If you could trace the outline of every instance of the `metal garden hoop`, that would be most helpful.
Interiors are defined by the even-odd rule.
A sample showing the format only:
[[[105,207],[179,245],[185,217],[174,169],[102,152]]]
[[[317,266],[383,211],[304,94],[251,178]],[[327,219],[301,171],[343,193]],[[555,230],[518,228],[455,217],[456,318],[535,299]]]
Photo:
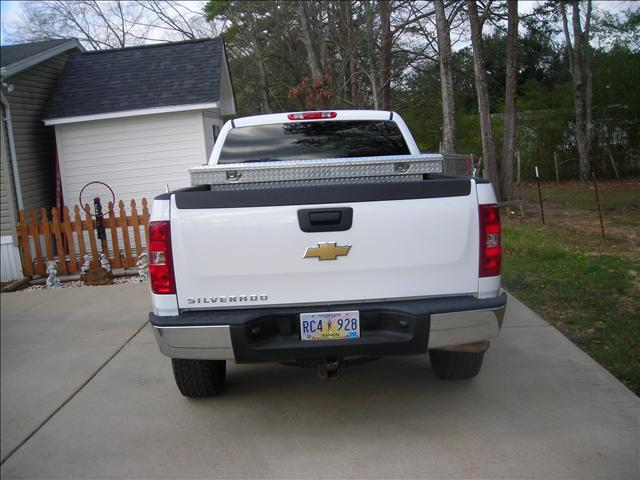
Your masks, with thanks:
[[[100,181],[93,181],[86,184],[81,190],[79,196],[80,207],[89,215],[95,218],[95,212],[92,211],[91,207],[94,203],[96,198],[100,199],[100,203],[108,208],[108,204],[110,201],[115,208],[115,195],[113,189],[105,183]],[[113,213],[110,209],[108,214],[112,215]],[[107,202],[103,202],[103,197]],[[87,209],[87,204],[90,207]]]

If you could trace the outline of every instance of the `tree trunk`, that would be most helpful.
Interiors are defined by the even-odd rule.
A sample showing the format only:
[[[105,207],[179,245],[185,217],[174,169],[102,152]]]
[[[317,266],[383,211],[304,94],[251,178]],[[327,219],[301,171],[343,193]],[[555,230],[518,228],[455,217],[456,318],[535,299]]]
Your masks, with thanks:
[[[351,95],[351,99],[353,107],[359,107],[359,95],[358,88],[357,67],[355,55],[355,49],[353,46],[349,57],[350,71]]]
[[[367,36],[368,40],[367,45],[368,63],[369,70],[368,75],[371,85],[371,89],[374,109],[380,109],[380,85],[378,71],[376,67],[376,47],[374,26],[375,8],[373,4],[369,3],[366,12],[367,16],[366,20],[367,28]]]
[[[320,63],[317,44],[314,40],[307,17],[307,14],[305,6],[306,2],[302,0],[297,2],[295,8],[300,24],[302,35],[302,40],[307,51],[307,60],[314,80],[322,80],[322,69]]]
[[[392,35],[390,25],[390,15],[391,13],[389,0],[379,0],[379,9],[382,39],[380,53],[380,79],[381,101],[381,108],[384,110],[390,110],[391,74],[391,59]]]
[[[573,0],[572,3],[573,10],[572,15],[573,33],[574,37],[573,60],[574,103],[576,114],[576,137],[578,144],[579,166],[579,171],[580,179],[584,181],[588,181],[590,176],[589,151],[587,132],[586,103],[585,92],[586,84],[585,80],[583,49],[583,39],[578,0]]]
[[[257,36],[255,33],[257,30],[255,19],[252,14],[246,21],[251,25],[250,32],[250,41],[253,47],[257,64],[259,88],[262,101],[261,100],[262,113],[272,113],[273,111],[269,97],[269,90],[267,77],[267,73],[264,60],[262,53],[262,49]]]
[[[262,113],[272,113],[273,111],[270,101],[269,96],[269,92],[265,67],[264,62],[262,58],[258,58],[257,62],[259,75],[261,92],[262,100]]]
[[[588,37],[590,25],[591,7],[591,0],[586,0],[587,8],[584,31],[581,24],[579,4],[579,0],[572,0],[572,13],[573,43],[569,30],[567,16],[565,8],[567,2],[563,2],[560,6],[567,51],[574,88],[574,103],[576,119],[575,123],[579,176],[582,181],[590,180],[591,166],[589,157],[592,138],[592,83],[590,62],[589,41]]]
[[[354,31],[354,26],[351,0],[346,0],[338,3],[338,5],[342,7],[344,27],[345,28],[347,56],[349,65],[349,67],[350,100],[353,107],[359,107],[358,96],[357,68],[355,52]]]
[[[505,99],[504,130],[502,168],[500,177],[501,183],[500,191],[501,195],[501,200],[508,201],[512,199],[513,172],[513,159],[515,151],[516,135],[516,99],[517,77],[517,49],[518,27],[518,7],[517,2],[513,1],[507,2],[508,12],[507,44],[506,49],[506,76]]]
[[[369,60],[371,65],[370,70],[368,77],[369,77],[372,89],[373,105],[375,110],[381,110],[380,103],[380,94],[378,88],[378,81],[372,59]]]
[[[474,64],[475,80],[479,111],[481,136],[484,162],[488,178],[491,182],[498,198],[500,198],[500,188],[498,176],[494,142],[492,132],[489,99],[487,81],[487,74],[483,57],[483,51],[482,28],[475,0],[467,0],[468,11],[474,59]]]
[[[444,0],[436,0],[434,3],[435,8],[439,63],[441,86],[441,96],[443,115],[442,144],[442,152],[447,153],[455,153],[456,137],[455,108],[453,89],[452,64],[452,55],[450,37],[450,26],[447,20],[444,5]]]
[[[591,0],[587,0],[587,11],[585,21],[585,25],[583,37],[583,57],[585,80],[585,110],[586,128],[587,156],[586,163],[587,177],[589,177],[591,169],[590,154],[593,136],[592,105],[593,88],[592,85],[592,73],[590,59],[590,48],[589,39],[591,12],[592,6]]]

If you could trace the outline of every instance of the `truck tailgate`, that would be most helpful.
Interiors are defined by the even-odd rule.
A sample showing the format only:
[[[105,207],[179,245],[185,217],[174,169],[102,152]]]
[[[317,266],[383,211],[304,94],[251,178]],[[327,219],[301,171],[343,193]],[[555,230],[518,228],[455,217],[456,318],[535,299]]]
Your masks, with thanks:
[[[475,182],[468,179],[449,179],[374,186],[360,185],[250,192],[184,192],[173,195],[171,201],[171,231],[178,304],[180,309],[245,308],[252,305],[283,305],[313,303],[333,303],[476,293],[478,289],[478,212]],[[352,223],[349,229],[341,231],[306,232],[302,230],[298,212],[302,210],[335,210],[352,208]],[[333,260],[321,260],[317,257],[304,258],[308,249],[317,249],[323,242],[350,248],[345,256],[345,249],[332,251],[342,253]]]

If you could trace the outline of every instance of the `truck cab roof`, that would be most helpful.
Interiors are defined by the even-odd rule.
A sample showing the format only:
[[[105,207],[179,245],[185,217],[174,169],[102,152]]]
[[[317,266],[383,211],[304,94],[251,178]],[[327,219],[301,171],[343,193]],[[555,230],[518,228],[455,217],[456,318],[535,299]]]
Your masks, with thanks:
[[[399,115],[391,111],[369,110],[324,110],[320,111],[308,111],[277,113],[243,117],[232,120],[232,127],[240,127],[271,124],[278,123],[293,123],[301,121],[318,121],[363,120],[371,120],[375,121],[386,120],[393,120]],[[290,116],[301,114],[316,114],[314,113],[327,114],[318,118],[307,118],[291,119]],[[328,114],[336,114],[331,116]]]

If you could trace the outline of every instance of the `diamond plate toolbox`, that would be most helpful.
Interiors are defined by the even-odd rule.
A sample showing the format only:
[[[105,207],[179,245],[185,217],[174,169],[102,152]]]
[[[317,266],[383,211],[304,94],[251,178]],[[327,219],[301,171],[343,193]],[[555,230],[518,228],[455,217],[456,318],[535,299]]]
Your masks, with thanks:
[[[372,177],[414,176],[435,173],[445,173],[448,162],[464,158],[461,156],[434,154],[422,154],[418,155],[405,155],[350,158],[339,158],[312,160],[297,160],[241,163],[214,165],[203,165],[190,168],[191,185],[229,185],[300,181],[309,180],[350,179]]]

